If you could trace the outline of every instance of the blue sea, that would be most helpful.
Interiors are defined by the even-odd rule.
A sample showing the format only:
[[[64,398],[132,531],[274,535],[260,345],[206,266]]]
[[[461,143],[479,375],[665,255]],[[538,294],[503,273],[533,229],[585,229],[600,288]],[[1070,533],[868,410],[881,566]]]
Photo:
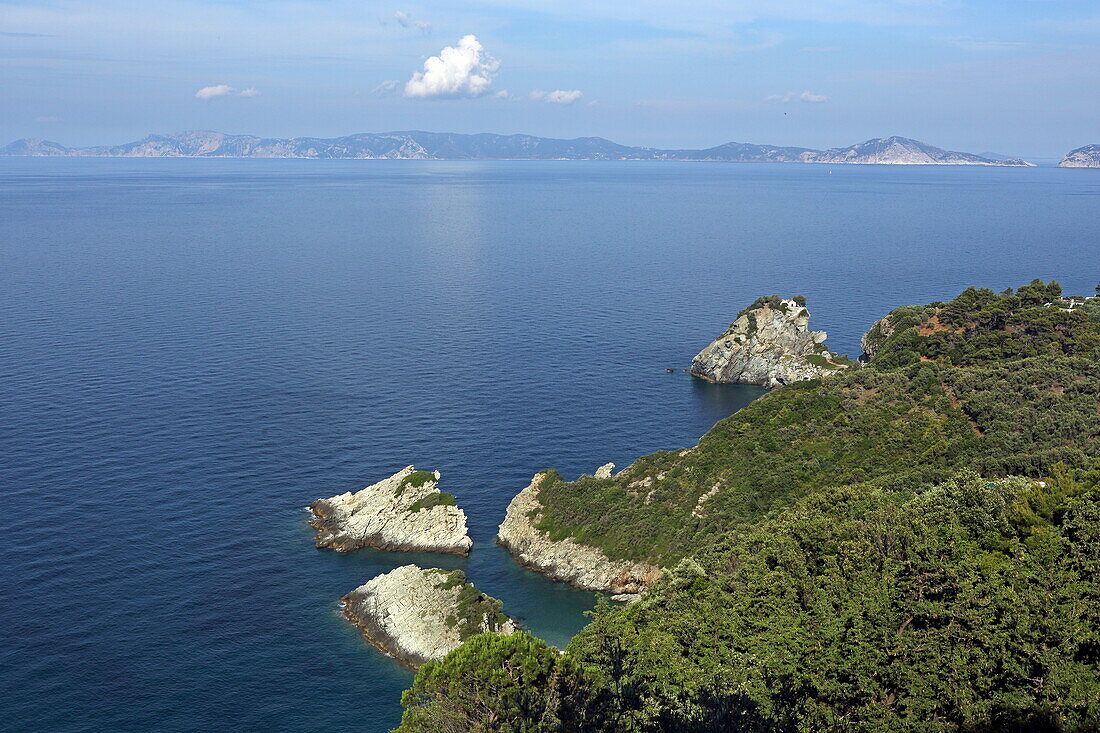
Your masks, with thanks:
[[[509,499],[540,469],[554,467],[570,478],[612,460],[622,468],[643,453],[692,445],[711,425],[762,394],[757,387],[706,384],[678,371],[747,304],[763,293],[803,294],[834,350],[856,355],[861,332],[893,306],[950,298],[971,283],[1001,290],[1040,277],[1089,295],[1100,276],[1100,170],[599,162],[479,162],[0,158],[0,538],[0,728],[15,731],[385,731],[397,724],[411,673],[367,644],[338,613],[337,599],[377,574],[406,563],[461,569],[540,637],[562,646],[583,624],[595,598],[521,569],[492,541]],[[316,551],[304,508],[313,499],[364,487],[408,465],[437,470],[469,516],[475,547],[470,558],[365,551],[346,555]]]

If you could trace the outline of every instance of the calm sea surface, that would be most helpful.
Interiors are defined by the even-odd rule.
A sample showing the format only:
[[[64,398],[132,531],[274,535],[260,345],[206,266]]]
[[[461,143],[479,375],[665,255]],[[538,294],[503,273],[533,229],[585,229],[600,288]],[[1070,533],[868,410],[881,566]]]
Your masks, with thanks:
[[[561,646],[582,626],[595,598],[519,569],[491,540],[509,499],[541,468],[555,467],[568,477],[653,451],[692,445],[712,424],[762,393],[755,387],[708,385],[677,372],[749,302],[762,293],[805,294],[833,349],[856,354],[860,333],[895,305],[949,298],[970,283],[1002,289],[1041,276],[1088,294],[1100,277],[1100,170],[643,163],[0,159],[0,485],[5,505],[0,524],[0,729],[90,731],[276,730],[386,731],[400,719],[399,697],[412,675],[368,646],[337,612],[337,598],[379,573],[409,562],[460,569],[541,637]],[[303,509],[312,499],[360,488],[409,464],[437,470],[468,514],[476,547],[470,558],[371,552],[340,555],[315,551]]]

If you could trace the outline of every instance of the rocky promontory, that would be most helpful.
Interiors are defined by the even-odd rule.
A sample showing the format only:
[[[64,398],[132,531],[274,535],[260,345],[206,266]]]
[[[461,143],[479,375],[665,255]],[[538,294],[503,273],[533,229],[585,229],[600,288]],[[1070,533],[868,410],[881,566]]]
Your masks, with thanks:
[[[1067,153],[1058,165],[1058,167],[1096,167],[1100,168],[1100,144],[1090,144],[1071,151]]]
[[[662,572],[659,567],[643,562],[611,559],[600,549],[582,544],[570,537],[556,540],[535,525],[542,506],[539,500],[539,485],[547,473],[541,471],[509,504],[504,522],[499,526],[498,542],[512,554],[520,564],[554,579],[584,590],[607,592],[619,596],[619,600],[630,600],[657,580]],[[595,473],[595,478],[609,478],[612,467],[609,463]]]
[[[761,298],[740,312],[729,328],[693,358],[690,373],[713,382],[754,384],[772,388],[798,381],[820,378],[851,366],[851,362],[833,354],[825,347],[826,332],[808,330],[809,313],[803,296],[786,299],[773,295]]]
[[[517,630],[517,624],[501,612],[502,602],[482,593],[459,570],[423,569],[413,565],[405,565],[373,579],[341,598],[344,615],[358,627],[369,641],[384,652],[413,667],[441,658],[475,634],[490,632],[508,634]]]
[[[315,500],[309,508],[313,516],[309,523],[317,530],[316,541],[317,548],[350,551],[368,547],[385,550],[438,552],[465,555],[469,553],[473,542],[467,534],[466,515],[456,505],[452,495],[438,490],[440,472],[417,471],[414,466],[408,466],[390,477],[354,493],[350,492],[329,498]]]
[[[896,321],[888,314],[874,323],[871,327],[861,338],[861,361],[867,362],[875,357],[884,343],[892,336],[897,327]]]

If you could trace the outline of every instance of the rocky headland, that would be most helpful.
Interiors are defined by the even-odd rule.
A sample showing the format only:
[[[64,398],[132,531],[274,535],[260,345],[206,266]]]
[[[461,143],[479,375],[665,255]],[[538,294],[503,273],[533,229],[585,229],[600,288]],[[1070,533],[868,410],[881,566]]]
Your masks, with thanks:
[[[390,477],[354,493],[350,492],[329,498],[315,500],[309,508],[313,516],[309,523],[317,530],[316,544],[319,549],[350,551],[368,547],[384,550],[432,552],[467,555],[473,543],[467,533],[466,515],[456,506],[454,496],[438,490],[440,472],[416,471],[415,466],[408,466]]]
[[[570,537],[556,540],[535,525],[542,506],[539,500],[539,485],[547,474],[541,471],[509,504],[504,522],[499,526],[498,543],[509,551],[521,565],[583,590],[607,592],[613,594],[616,600],[629,601],[634,599],[661,576],[660,567],[646,563],[626,560],[612,560],[600,549],[582,544]],[[596,471],[594,477],[598,479],[610,479],[613,465],[607,464]]]
[[[866,362],[874,358],[878,353],[883,345],[887,342],[897,329],[896,320],[889,314],[874,322],[871,327],[861,338],[861,361]]]
[[[802,296],[786,299],[774,295],[761,298],[740,312],[728,329],[694,357],[689,372],[694,375],[713,382],[753,384],[771,388],[794,382],[824,377],[851,366],[851,362],[832,353],[825,347],[826,333],[822,331],[811,331],[808,327],[809,314]]]
[[[484,594],[466,580],[461,570],[423,569],[410,564],[376,577],[341,598],[344,615],[358,627],[369,641],[384,652],[415,668],[429,661],[439,659],[460,646],[472,635],[489,632],[508,634],[517,630],[517,624],[503,613],[501,601]]]
[[[1100,144],[1091,144],[1069,151],[1057,166],[1066,168],[1071,167],[1077,167],[1100,168]]]

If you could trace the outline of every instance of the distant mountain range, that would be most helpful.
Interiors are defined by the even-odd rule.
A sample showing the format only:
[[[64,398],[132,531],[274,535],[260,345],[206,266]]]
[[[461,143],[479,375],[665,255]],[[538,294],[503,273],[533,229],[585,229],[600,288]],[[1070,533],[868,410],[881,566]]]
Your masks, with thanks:
[[[568,140],[519,135],[432,133],[419,131],[357,134],[338,138],[269,138],[204,131],[193,131],[167,135],[151,135],[138,141],[112,146],[69,148],[51,141],[22,139],[0,148],[0,155],[13,156],[299,158],[465,160],[497,159],[520,160],[651,160],[859,164],[1029,166],[1033,164],[1019,159],[1004,159],[945,150],[914,140],[897,136],[874,139],[847,147],[821,150],[730,142],[713,148],[673,150],[625,146],[596,136]]]
[[[1091,144],[1069,151],[1059,164],[1059,167],[1081,167],[1100,168],[1100,144]]]

